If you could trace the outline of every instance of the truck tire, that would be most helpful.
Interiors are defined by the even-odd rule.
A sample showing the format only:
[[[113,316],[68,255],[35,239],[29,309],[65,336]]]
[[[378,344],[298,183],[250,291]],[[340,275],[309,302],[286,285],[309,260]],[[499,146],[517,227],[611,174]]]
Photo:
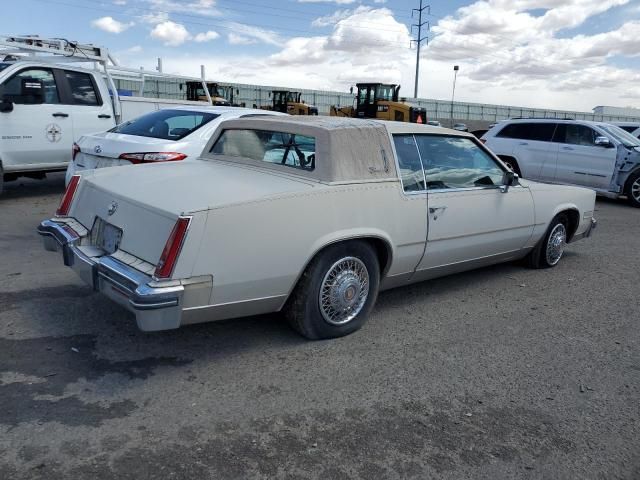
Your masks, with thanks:
[[[301,277],[285,307],[285,315],[291,326],[303,336],[312,340],[340,337],[354,332],[362,327],[373,307],[377,297],[380,279],[380,265],[375,251],[369,243],[358,240],[331,245],[317,255],[310,263]]]
[[[625,195],[626,193],[628,203],[633,207],[640,208],[640,169],[631,175],[627,182],[627,187],[625,190]]]
[[[569,233],[569,220],[565,213],[560,213],[553,218],[544,236],[526,258],[526,262],[530,268],[540,269],[556,267],[563,255]]]
[[[0,165],[0,197],[3,193],[4,183],[4,174],[1,162]]]

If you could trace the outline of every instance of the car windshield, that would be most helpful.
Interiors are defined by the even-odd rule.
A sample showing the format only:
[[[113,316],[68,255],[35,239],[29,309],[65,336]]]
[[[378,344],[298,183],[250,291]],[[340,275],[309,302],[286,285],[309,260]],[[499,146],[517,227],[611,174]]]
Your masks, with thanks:
[[[617,126],[608,124],[600,125],[598,126],[603,130],[625,146],[626,147],[631,148],[640,146],[640,140],[632,135],[621,128]]]
[[[165,109],[150,113],[119,125],[110,130],[110,132],[144,137],[155,138],[174,141],[180,140],[194,132],[219,116],[220,115],[216,113],[169,109]]]

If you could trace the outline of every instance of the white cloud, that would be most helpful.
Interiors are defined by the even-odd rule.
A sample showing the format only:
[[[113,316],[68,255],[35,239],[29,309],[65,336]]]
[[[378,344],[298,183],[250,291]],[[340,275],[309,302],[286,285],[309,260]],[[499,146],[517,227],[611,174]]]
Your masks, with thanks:
[[[152,10],[161,14],[178,13],[184,13],[186,12],[196,14],[200,16],[217,17],[222,15],[220,11],[214,7],[216,6],[216,0],[192,0],[188,1],[170,0],[146,0]]]
[[[214,40],[220,37],[220,36],[217,32],[213,31],[210,30],[210,31],[199,33],[194,37],[194,41],[200,43],[209,41]]]
[[[300,3],[330,3],[343,5],[356,3],[359,0],[297,0],[299,4]]]
[[[123,23],[116,20],[110,16],[106,16],[95,20],[91,22],[92,26],[109,33],[119,34],[131,27],[135,23]]]
[[[249,45],[259,43],[255,38],[251,38],[236,34],[232,32],[227,35],[227,37],[229,44],[234,45]]]
[[[592,26],[605,9],[626,4],[624,0],[485,0],[475,2],[442,19],[433,27],[434,39],[425,47],[421,67],[420,93],[422,97],[450,99],[454,64],[460,65],[456,98],[463,101],[589,111],[596,104],[628,104],[631,98],[640,102],[640,70],[620,67],[620,59],[640,56],[640,21],[630,16],[625,23],[597,34],[579,35],[570,30],[589,19]],[[325,26],[333,27],[327,35],[302,36],[286,39],[273,32],[240,24],[228,24],[232,29],[228,36],[229,43],[238,44],[266,43],[278,48],[272,56],[219,54],[198,57],[186,52],[165,58],[165,70],[199,76],[199,64],[207,65],[209,77],[224,81],[301,88],[313,88],[348,91],[349,86],[362,81],[378,81],[404,84],[400,95],[412,96],[415,66],[415,51],[408,48],[411,36],[405,24],[396,20],[389,8],[347,8],[350,13],[324,17]]]
[[[150,34],[152,38],[163,41],[164,45],[169,46],[178,46],[191,39],[191,35],[185,27],[181,24],[169,20],[162,23],[157,24],[152,30]]]
[[[360,13],[371,10],[371,7],[364,6],[360,5],[355,9],[346,9],[338,10],[331,14],[325,15],[317,18],[310,24],[314,27],[324,27],[334,25],[340,21],[349,17],[356,13]]]
[[[258,42],[275,46],[280,46],[284,43],[282,37],[276,32],[266,29],[236,22],[229,22],[225,25],[227,29],[232,30],[228,36],[230,43],[235,42],[235,44],[247,44],[258,43]]]
[[[169,20],[169,14],[166,12],[153,12],[155,13],[150,13],[140,16],[140,20],[145,23],[154,25],[156,24],[165,22]]]

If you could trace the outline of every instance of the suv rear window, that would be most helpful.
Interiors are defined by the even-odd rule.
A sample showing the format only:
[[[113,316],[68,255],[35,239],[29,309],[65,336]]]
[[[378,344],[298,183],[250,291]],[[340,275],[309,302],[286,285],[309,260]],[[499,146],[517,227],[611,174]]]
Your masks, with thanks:
[[[136,136],[155,138],[174,141],[180,140],[194,132],[219,116],[219,114],[214,113],[168,109],[164,109],[150,113],[119,125],[110,130],[110,132]]]
[[[291,133],[272,131],[245,129],[231,129],[223,131],[211,149],[211,154],[236,157],[240,157],[297,168],[310,171],[315,169],[315,156],[316,142],[315,138]]]
[[[530,123],[511,123],[506,125],[496,136],[502,138],[510,138],[526,140],[543,141],[551,142],[556,125],[557,124],[549,122],[535,122]]]

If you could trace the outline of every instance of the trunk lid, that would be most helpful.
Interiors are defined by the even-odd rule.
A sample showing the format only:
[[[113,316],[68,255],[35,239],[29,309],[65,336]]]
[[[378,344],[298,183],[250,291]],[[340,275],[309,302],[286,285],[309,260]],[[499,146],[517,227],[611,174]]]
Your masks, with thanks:
[[[186,142],[178,142],[149,137],[144,137],[108,132],[103,132],[96,134],[84,136],[78,143],[81,150],[77,155],[74,161],[79,168],[88,170],[116,166],[130,165],[131,161],[118,159],[124,153],[159,152],[181,152]]]
[[[155,265],[159,259],[170,232],[179,216],[238,203],[250,202],[276,195],[312,189],[317,184],[267,171],[257,170],[211,161],[195,161],[137,165],[118,168],[97,170],[83,176],[75,199],[71,208],[70,215],[80,221],[86,228],[92,229],[97,217],[121,230],[120,249]]]

